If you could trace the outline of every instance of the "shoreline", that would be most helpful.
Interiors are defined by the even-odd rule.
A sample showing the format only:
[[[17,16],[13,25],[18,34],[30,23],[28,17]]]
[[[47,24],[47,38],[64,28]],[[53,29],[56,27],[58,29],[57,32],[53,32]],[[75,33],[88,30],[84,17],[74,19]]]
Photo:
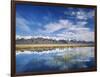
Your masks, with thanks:
[[[16,46],[16,50],[24,50],[22,51],[27,50],[35,50],[39,51],[40,49],[40,51],[45,50],[51,50],[57,48],[67,48],[71,47],[69,48],[80,47],[93,47],[95,45],[87,44],[17,44]]]

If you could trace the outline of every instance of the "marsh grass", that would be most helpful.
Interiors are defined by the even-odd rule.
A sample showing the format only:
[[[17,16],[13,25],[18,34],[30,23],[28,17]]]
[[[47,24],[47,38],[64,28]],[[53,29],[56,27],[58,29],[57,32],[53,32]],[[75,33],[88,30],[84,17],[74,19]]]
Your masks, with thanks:
[[[71,47],[69,48],[80,47],[90,47],[94,45],[82,44],[17,44],[16,47],[17,52],[19,50],[23,51],[26,50],[40,51],[52,50],[56,48],[61,48],[59,49],[68,48]]]

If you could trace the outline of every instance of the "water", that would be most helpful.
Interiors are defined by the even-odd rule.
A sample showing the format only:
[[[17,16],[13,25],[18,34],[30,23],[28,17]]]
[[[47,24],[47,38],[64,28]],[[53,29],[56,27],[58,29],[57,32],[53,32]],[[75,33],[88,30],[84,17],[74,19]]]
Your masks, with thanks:
[[[66,71],[73,69],[71,70],[78,69],[87,68],[91,68],[95,66],[94,51],[94,47],[78,47],[74,48],[62,48],[64,49],[57,48],[52,50],[44,51],[39,52],[35,51],[34,52],[32,51],[16,52],[16,73],[20,73],[35,72],[55,71],[61,71],[68,70]]]

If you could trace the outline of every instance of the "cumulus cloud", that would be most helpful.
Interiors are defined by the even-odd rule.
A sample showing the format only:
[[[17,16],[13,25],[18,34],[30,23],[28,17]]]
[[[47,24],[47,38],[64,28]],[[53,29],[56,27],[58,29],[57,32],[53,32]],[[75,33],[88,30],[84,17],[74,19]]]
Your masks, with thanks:
[[[66,19],[64,20],[65,19],[61,19],[57,22],[54,22],[46,24],[44,28],[45,28],[45,30],[41,32],[50,33],[51,35],[54,34],[57,36],[52,36],[52,37],[48,35],[49,38],[58,39],[71,40],[75,39],[76,40],[81,40],[90,41],[94,41],[94,32],[89,29],[91,28],[86,27],[87,23],[86,21],[81,22],[83,21],[80,22],[80,21],[76,24],[75,24],[70,21]],[[56,30],[57,31],[63,30],[62,29],[64,30],[55,34]]]

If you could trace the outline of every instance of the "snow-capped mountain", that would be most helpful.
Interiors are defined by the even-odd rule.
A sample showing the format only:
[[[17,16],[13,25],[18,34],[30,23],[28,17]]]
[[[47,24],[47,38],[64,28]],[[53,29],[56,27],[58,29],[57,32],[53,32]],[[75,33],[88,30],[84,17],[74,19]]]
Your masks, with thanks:
[[[70,39],[65,39],[60,37],[59,39],[59,37],[55,37],[43,36],[21,36],[17,35],[16,38],[16,44],[65,44],[72,43],[70,44],[75,43],[88,44],[92,44],[95,42],[91,41],[80,40]]]

